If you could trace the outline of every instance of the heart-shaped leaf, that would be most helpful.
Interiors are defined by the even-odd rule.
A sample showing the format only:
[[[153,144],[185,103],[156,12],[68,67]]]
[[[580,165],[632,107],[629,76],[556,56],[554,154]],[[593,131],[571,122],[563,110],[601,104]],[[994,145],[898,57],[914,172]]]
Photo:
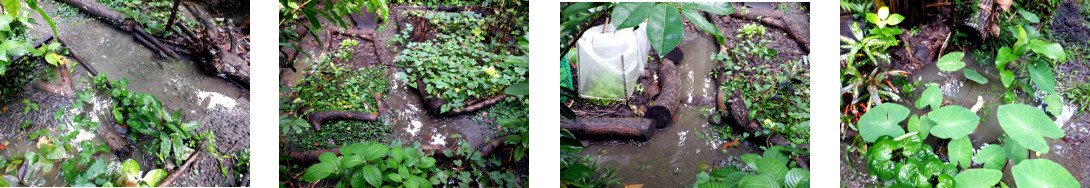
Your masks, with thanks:
[[[937,84],[926,84],[928,85],[921,95],[921,97],[917,100],[916,105],[917,109],[923,109],[929,106],[934,110],[940,107],[942,101],[943,95]]]
[[[1050,113],[1055,116],[1060,116],[1063,110],[1063,98],[1060,96],[1056,94],[1051,94],[1045,97],[1044,98],[1044,103],[1047,104],[1046,110]]]
[[[1079,182],[1061,165],[1047,159],[1033,159],[1024,161],[1013,167],[1012,170],[1016,185],[1020,187],[1080,187]]]
[[[871,109],[862,116],[858,121],[859,133],[867,143],[876,141],[879,136],[886,135],[897,137],[905,134],[904,129],[898,124],[906,119],[910,113],[909,109],[901,105],[893,103],[884,103]]]
[[[970,69],[966,68],[968,69],[963,69],[964,74],[967,78],[976,82],[980,84],[986,84],[990,81],[988,79],[974,70]]]
[[[930,129],[932,135],[941,138],[954,138],[963,137],[973,132],[979,123],[980,119],[976,114],[961,106],[953,105],[942,107],[929,113],[928,118],[937,124]]]
[[[984,164],[984,167],[989,169],[1000,170],[1004,167],[1006,160],[1006,150],[1002,146],[993,144],[992,145],[988,145],[981,148],[974,158],[974,160],[977,163]]]
[[[1057,43],[1051,43],[1036,39],[1029,41],[1026,47],[1040,55],[1042,55],[1056,61],[1061,62],[1066,61],[1066,54],[1061,44]]]
[[[959,70],[965,66],[965,63],[961,60],[965,57],[963,52],[951,52],[944,55],[940,58],[936,64],[940,70],[946,71],[950,72]]]
[[[947,148],[950,161],[951,164],[959,164],[963,168],[967,168],[972,165],[973,149],[972,144],[966,135],[956,139],[951,140],[948,144],[948,148]]]
[[[1055,87],[1055,78],[1051,69],[1045,62],[1039,62],[1032,66],[1027,69],[1029,71],[1031,79],[1034,84],[1038,89],[1043,91],[1049,94],[1056,94]]]
[[[936,124],[928,118],[927,115],[916,117],[918,116],[914,115],[909,118],[908,129],[909,132],[918,132],[920,140],[926,139],[930,133],[930,129]]]
[[[1042,111],[1033,107],[1023,104],[1010,104],[998,106],[997,115],[1000,124],[1006,134],[1023,146],[1029,149],[1040,152],[1045,153],[1049,152],[1049,147],[1043,137],[1056,138],[1064,136],[1064,132],[1052,122],[1050,118]]]
[[[962,172],[958,174],[955,178],[955,182],[958,187],[972,188],[987,187],[992,187],[997,184],[1003,175],[1001,171],[997,170],[989,169],[970,169]]]

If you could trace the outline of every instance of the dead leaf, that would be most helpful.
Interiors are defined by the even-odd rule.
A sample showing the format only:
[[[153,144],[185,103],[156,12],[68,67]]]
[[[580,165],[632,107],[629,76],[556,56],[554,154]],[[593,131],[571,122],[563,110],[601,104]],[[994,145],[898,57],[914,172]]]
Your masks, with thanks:
[[[643,184],[635,184],[631,185],[626,185],[623,187],[628,188],[642,188]]]
[[[995,3],[1001,8],[1005,11],[1009,11],[1011,9],[1009,9],[1012,3],[1012,0],[995,0]]]

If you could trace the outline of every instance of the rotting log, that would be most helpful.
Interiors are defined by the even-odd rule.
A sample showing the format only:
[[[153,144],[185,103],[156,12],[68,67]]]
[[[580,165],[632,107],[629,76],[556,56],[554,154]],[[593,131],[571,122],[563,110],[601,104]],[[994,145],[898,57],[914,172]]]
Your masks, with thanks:
[[[107,123],[102,125],[106,127],[100,127],[97,132],[99,136],[103,138],[104,141],[117,157],[123,159],[131,157],[133,146],[129,139],[126,139],[116,132],[113,124]]]
[[[646,140],[651,138],[654,133],[654,128],[652,124],[653,120],[649,119],[636,117],[624,118],[599,118],[577,117],[575,122],[564,118],[561,119],[560,128],[568,130],[580,138],[599,139],[627,139]]]
[[[463,108],[456,109],[452,109],[448,112],[442,113],[441,110],[442,105],[446,104],[449,102],[427,93],[425,83],[420,79],[416,79],[416,90],[421,97],[426,108],[428,110],[433,114],[445,116],[452,116],[468,114],[490,107],[498,103],[511,95],[502,94],[477,102],[465,105]]]
[[[672,121],[678,107],[681,101],[681,85],[680,76],[673,62],[664,58],[662,62],[659,66],[658,74],[661,82],[660,83],[661,90],[659,96],[655,98],[654,105],[647,109],[644,117],[653,120],[653,123],[656,128],[663,128]]]
[[[164,178],[158,186],[161,187],[170,187],[173,182],[182,174],[184,173],[180,173],[190,168],[192,165],[199,157],[204,152],[200,151],[197,151],[181,166],[173,171],[165,178]]]
[[[763,24],[780,29],[786,32],[790,37],[794,39],[799,46],[804,52],[809,53],[810,51],[809,32],[799,31],[802,28],[791,27],[785,19],[784,21],[784,12],[780,10],[757,9],[751,8],[747,8],[743,5],[739,3],[733,3],[733,7],[740,9],[729,15],[732,17],[760,22]]]
[[[337,148],[328,149],[296,152],[288,152],[284,154],[292,159],[292,160],[303,163],[313,163],[319,161],[319,156],[324,153],[331,152],[335,155],[340,155],[339,147]]]
[[[185,48],[205,72],[215,75],[220,75],[233,82],[238,82],[241,87],[248,88],[250,84],[249,77],[249,62],[238,54],[229,52],[229,47],[221,47],[220,43],[225,42],[215,35],[197,36],[183,25],[173,25],[179,28],[189,41],[182,41],[182,44],[174,44]],[[144,31],[144,27],[130,19],[126,19],[125,15],[109,8],[92,0],[60,0],[112,25],[133,35],[138,41],[159,53],[176,59],[180,58],[172,47],[166,44]],[[191,8],[187,8],[198,18],[204,18],[204,15]],[[216,28],[210,27],[205,29],[209,33]],[[207,19],[202,19],[202,24],[207,23]]]
[[[308,123],[310,123],[316,130],[320,130],[321,124],[328,121],[339,120],[348,120],[371,121],[379,121],[379,115],[374,113],[361,112],[343,111],[319,111],[317,112],[312,112],[307,115]]]

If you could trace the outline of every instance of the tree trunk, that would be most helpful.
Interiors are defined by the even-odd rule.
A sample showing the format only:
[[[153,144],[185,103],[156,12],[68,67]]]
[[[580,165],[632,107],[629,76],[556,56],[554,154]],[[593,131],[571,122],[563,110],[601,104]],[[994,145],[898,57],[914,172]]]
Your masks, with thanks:
[[[363,112],[336,111],[320,111],[318,112],[313,112],[308,115],[307,116],[308,121],[315,129],[320,130],[321,124],[328,121],[339,120],[348,120],[371,121],[379,121],[379,116],[378,114]]]
[[[681,101],[681,86],[680,77],[673,62],[664,58],[659,67],[658,74],[661,79],[660,85],[661,87],[661,92],[657,98],[655,98],[654,105],[647,109],[645,117],[651,119],[656,128],[663,128],[671,122]]]
[[[652,120],[644,118],[596,118],[578,117],[575,122],[561,118],[561,128],[566,129],[580,138],[587,139],[630,139],[645,140],[650,139],[654,132],[654,128],[652,124]]]

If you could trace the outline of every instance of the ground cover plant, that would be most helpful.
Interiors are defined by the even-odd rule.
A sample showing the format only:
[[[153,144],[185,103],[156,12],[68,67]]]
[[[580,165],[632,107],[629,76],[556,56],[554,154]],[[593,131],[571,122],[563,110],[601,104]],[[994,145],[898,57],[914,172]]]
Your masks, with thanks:
[[[954,2],[949,7],[927,8],[911,5],[881,4],[842,0],[842,28],[847,28],[851,36],[842,36],[841,81],[841,121],[843,162],[842,184],[853,186],[958,187],[1080,187],[1081,171],[1070,170],[1070,165],[1080,161],[1067,161],[1054,157],[1055,152],[1067,152],[1061,145],[1070,143],[1072,127],[1064,125],[1065,117],[1081,116],[1065,110],[1065,104],[1080,103],[1066,100],[1061,78],[1080,75],[1058,68],[1073,62],[1070,49],[1083,47],[1064,44],[1051,34],[1053,22],[1043,16],[1050,13],[1060,1],[998,1],[994,4],[973,2]],[[973,27],[955,27],[926,17],[939,12],[949,12],[940,19],[967,19],[954,24],[977,24],[992,28],[981,32]],[[914,42],[936,38],[936,31],[949,32],[949,43],[942,46],[920,45]],[[952,84],[965,84],[967,92],[950,91]],[[863,177],[855,176],[857,170],[870,171]],[[877,177],[878,182],[872,182],[864,177]],[[944,79],[934,80],[932,71]],[[932,57],[911,56],[932,53]]]
[[[528,75],[527,42],[523,37],[526,30],[528,2],[523,1],[493,2],[377,1],[356,2],[330,1],[281,1],[281,63],[282,79],[280,109],[280,186],[288,187],[526,187],[528,182]],[[360,29],[368,21],[348,18],[357,15],[367,17],[374,13],[377,23],[373,29]],[[434,98],[446,101],[432,110],[429,100]],[[289,81],[283,75],[299,75]],[[328,116],[335,113],[350,114],[346,116]],[[489,105],[475,105],[487,100]]]

